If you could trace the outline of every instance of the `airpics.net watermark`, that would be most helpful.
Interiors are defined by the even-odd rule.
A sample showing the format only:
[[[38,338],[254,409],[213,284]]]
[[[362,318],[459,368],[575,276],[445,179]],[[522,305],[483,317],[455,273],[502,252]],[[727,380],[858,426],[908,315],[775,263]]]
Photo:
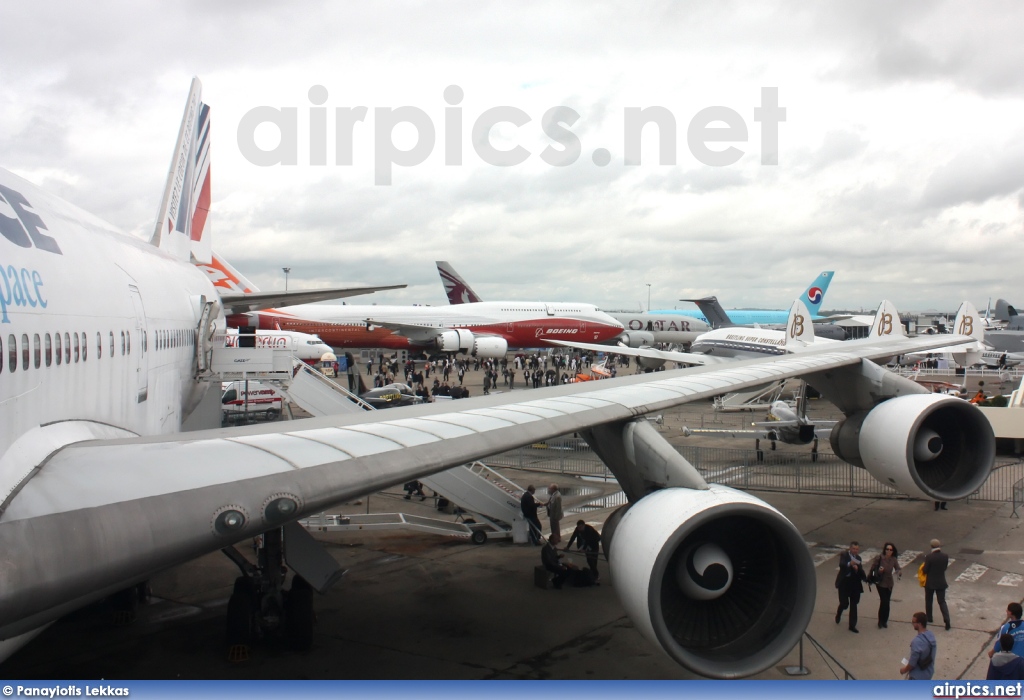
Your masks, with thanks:
[[[437,130],[427,111],[415,106],[373,107],[373,152],[375,185],[392,185],[393,166],[410,167],[424,163],[433,152],[437,141]],[[237,126],[237,143],[242,156],[255,166],[299,165],[299,107],[257,106],[245,113]],[[721,105],[702,108],[691,117],[686,130],[686,145],[692,157],[706,166],[721,167],[733,165],[745,152],[733,144],[748,143],[748,126],[740,112]],[[653,123],[657,130],[659,166],[677,164],[677,131],[675,115],[664,106],[624,107],[622,163],[627,166],[641,166],[642,135],[646,126]],[[493,128],[507,124],[520,129],[534,120],[521,108],[505,105],[483,110],[473,122],[470,141],[477,158],[492,166],[509,167],[522,164],[534,154],[519,144],[500,149],[491,142]],[[584,147],[572,128],[582,117],[577,111],[564,105],[547,108],[540,120],[541,131],[551,142],[538,155],[548,165],[562,167],[576,163]],[[761,165],[778,165],[778,123],[786,121],[786,109],[778,104],[778,87],[761,87],[761,104],[753,109],[753,121],[760,123]],[[308,165],[328,166],[328,90],[320,84],[309,88],[308,129]],[[444,90],[443,150],[445,166],[463,165],[463,109],[458,106],[464,98],[463,88],[452,84]],[[367,120],[368,106],[334,107],[334,166],[353,166],[356,128]],[[277,131],[279,139],[274,148],[262,148],[257,142],[257,130],[266,124]],[[404,150],[395,143],[395,133],[397,128],[412,129],[416,136],[413,146]],[[591,161],[600,168],[611,164],[612,152],[602,147],[591,151]]]

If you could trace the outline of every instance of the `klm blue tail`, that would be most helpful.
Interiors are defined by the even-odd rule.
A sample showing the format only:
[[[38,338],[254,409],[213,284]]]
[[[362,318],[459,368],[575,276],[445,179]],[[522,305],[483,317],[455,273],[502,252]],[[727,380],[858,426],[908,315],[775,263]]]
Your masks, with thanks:
[[[820,315],[820,311],[825,295],[835,271],[824,271],[817,277],[805,291],[801,299],[804,303],[810,312],[812,317],[816,317]]]

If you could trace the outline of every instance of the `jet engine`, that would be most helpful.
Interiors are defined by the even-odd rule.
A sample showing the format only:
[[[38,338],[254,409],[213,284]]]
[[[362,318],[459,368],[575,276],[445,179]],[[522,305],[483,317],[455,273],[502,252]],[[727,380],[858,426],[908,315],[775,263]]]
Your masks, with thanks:
[[[508,342],[503,338],[493,336],[475,337],[473,348],[470,353],[475,357],[490,358],[501,358],[505,356],[508,350]]]
[[[937,394],[912,394],[893,398],[881,403],[869,411],[854,414],[835,425],[829,437],[833,452],[843,460],[865,469],[877,480],[911,496],[940,501],[962,499],[977,489],[988,479],[995,457],[994,432],[987,418],[976,407],[961,399]]]
[[[638,631],[675,661],[701,675],[717,678],[734,678],[752,675],[776,664],[798,643],[812,616],[815,599],[815,570],[802,535],[782,514],[761,500],[727,487],[712,484],[708,490],[669,488],[658,490],[612,516],[615,521],[604,528],[613,587]]]
[[[455,329],[441,332],[435,339],[435,343],[438,349],[444,352],[461,352],[466,353],[473,347],[474,339],[474,335],[471,331],[464,329]]]
[[[508,349],[507,341],[503,338],[494,336],[477,336],[467,329],[453,329],[441,333],[435,339],[436,348],[444,352],[459,352],[485,358],[497,358],[504,357]]]
[[[621,334],[618,338],[618,341],[627,347],[634,348],[638,348],[646,346],[652,346],[655,341],[653,333],[641,331],[629,331]]]

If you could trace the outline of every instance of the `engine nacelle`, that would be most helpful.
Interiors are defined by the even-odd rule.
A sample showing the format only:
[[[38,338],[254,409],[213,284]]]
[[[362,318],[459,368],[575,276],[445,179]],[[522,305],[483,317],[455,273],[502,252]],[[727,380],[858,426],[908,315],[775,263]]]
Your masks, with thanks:
[[[435,338],[435,344],[438,349],[444,352],[467,352],[473,348],[474,344],[474,335],[471,331],[464,329],[455,329],[444,331]]]
[[[474,357],[491,358],[501,358],[505,356],[508,350],[508,343],[504,338],[492,336],[476,336],[473,345],[471,353]]]
[[[938,394],[915,394],[888,399],[866,413],[858,413],[838,423],[831,432],[830,441],[834,453],[845,461],[865,469],[876,479],[908,495],[931,500],[944,501],[962,499],[978,489],[988,479],[995,457],[994,432],[987,418],[974,406],[960,399]]]
[[[655,341],[654,334],[650,332],[640,331],[629,331],[621,334],[617,340],[624,345],[631,348],[639,348],[645,346],[652,346]]]
[[[815,570],[802,534],[779,511],[752,496],[724,486],[713,485],[707,490],[664,488],[641,499],[622,514],[616,511],[611,543],[607,545],[613,587],[638,630],[676,662],[697,673],[716,678],[734,678],[752,675],[775,665],[798,643],[812,616],[815,600]]]

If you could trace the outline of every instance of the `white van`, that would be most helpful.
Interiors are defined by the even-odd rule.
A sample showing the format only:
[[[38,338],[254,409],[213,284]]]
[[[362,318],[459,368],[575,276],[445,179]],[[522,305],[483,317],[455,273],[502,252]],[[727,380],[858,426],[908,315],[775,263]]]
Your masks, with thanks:
[[[224,420],[228,422],[242,420],[247,412],[250,418],[266,420],[275,420],[280,417],[283,411],[285,398],[274,386],[249,379],[247,392],[245,381],[222,382],[222,395],[221,399],[223,416]]]

